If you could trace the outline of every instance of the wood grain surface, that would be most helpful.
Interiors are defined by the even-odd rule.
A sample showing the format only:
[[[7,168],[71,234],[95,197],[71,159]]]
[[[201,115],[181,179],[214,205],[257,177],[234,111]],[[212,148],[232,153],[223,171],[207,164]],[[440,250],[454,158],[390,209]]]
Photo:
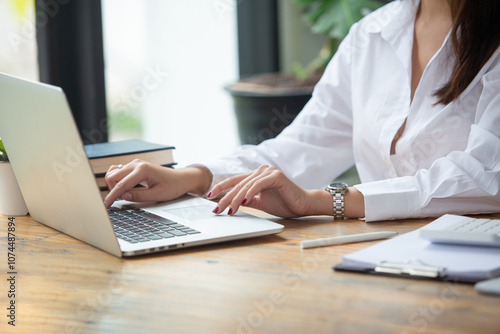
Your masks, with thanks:
[[[386,277],[333,271],[332,266],[341,262],[341,256],[376,243],[376,241],[301,250],[300,240],[375,231],[390,230],[402,234],[423,226],[432,220],[413,220],[367,223],[356,219],[333,223],[327,216],[289,220],[272,219],[286,226],[285,231],[275,235],[125,259],[115,257],[34,221],[29,217],[15,217],[16,327],[8,325],[9,290],[8,273],[8,217],[0,215],[0,310],[0,332],[7,333],[315,333],[500,333],[500,297],[479,294],[472,285],[424,280]]]

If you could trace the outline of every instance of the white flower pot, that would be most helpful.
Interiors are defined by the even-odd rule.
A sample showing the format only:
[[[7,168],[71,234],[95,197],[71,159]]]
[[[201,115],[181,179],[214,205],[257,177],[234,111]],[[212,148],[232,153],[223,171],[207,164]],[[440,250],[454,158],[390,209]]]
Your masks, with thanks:
[[[14,174],[10,162],[0,162],[0,211],[3,215],[10,216],[22,216],[27,214],[28,212],[26,205]]]

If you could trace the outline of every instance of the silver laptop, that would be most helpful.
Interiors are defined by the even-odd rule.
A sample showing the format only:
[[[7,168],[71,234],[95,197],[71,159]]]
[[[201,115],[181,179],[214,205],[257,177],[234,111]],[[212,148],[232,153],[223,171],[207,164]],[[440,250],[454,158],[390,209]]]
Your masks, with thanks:
[[[146,205],[121,201],[117,201],[110,211],[106,210],[66,98],[61,88],[45,84],[29,81],[0,73],[0,134],[9,156],[13,169],[31,216],[35,220],[80,240],[117,256],[130,256],[278,233],[285,228],[279,224],[239,212],[235,216],[215,215],[211,212],[215,206],[214,202],[202,198],[186,197],[171,202]],[[115,220],[112,224],[110,216]]]

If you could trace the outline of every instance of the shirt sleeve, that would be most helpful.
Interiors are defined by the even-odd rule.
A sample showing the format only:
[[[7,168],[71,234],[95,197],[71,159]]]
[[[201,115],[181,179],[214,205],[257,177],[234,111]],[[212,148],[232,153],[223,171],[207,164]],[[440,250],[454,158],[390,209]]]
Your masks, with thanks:
[[[365,200],[366,221],[371,221],[423,217],[435,217],[446,213],[465,214],[491,213],[500,211],[500,69],[485,74],[482,79],[483,88],[476,111],[476,120],[471,127],[467,145],[464,151],[454,151],[444,157],[438,159],[427,169],[420,170],[413,176],[408,176],[356,185],[357,189],[363,193]]]
[[[213,185],[233,175],[245,173],[255,169],[264,164],[276,167],[301,187],[312,189],[321,187],[328,183],[354,164],[352,141],[352,129],[350,61],[351,38],[347,36],[341,44],[338,51],[327,67],[323,76],[316,86],[310,100],[292,123],[276,138],[265,141],[258,146],[248,145],[242,146],[232,153],[221,158],[203,163],[213,174]]]

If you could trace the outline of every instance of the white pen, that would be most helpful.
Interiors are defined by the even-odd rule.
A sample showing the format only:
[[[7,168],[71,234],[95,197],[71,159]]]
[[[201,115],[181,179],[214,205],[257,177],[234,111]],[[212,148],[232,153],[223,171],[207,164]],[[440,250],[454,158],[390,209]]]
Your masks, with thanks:
[[[341,244],[359,242],[368,241],[387,238],[393,236],[397,234],[397,232],[372,232],[370,233],[366,233],[326,238],[310,240],[301,241],[301,249]]]

